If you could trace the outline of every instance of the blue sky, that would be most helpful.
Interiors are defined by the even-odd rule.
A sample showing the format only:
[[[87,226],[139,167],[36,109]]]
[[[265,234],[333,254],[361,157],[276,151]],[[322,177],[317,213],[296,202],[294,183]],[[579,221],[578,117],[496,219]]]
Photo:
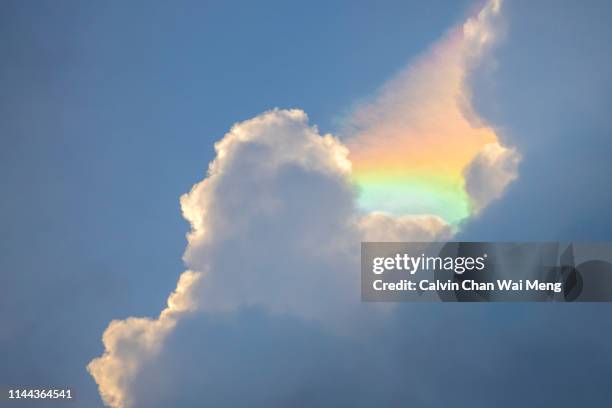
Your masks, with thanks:
[[[4,360],[0,369],[0,385],[50,384],[73,385],[90,404],[102,404],[84,365],[102,351],[101,334],[111,319],[157,315],[184,268],[182,259],[188,225],[181,216],[178,198],[203,177],[214,155],[213,145],[233,124],[275,107],[304,109],[322,133],[336,131],[343,116],[467,15],[473,5],[468,1],[302,2],[35,2],[4,1],[0,6],[0,81],[3,96],[0,100],[0,227],[5,236],[0,242],[0,346]],[[609,154],[612,150],[610,121],[612,60],[607,52],[612,8],[604,2],[593,2],[591,7],[550,2],[515,2],[506,7],[509,26],[506,41],[496,51],[497,67],[491,79],[475,77],[475,102],[483,116],[504,128],[504,138],[521,149],[525,156],[518,179],[506,196],[465,227],[462,237],[473,240],[542,239],[611,240],[612,232]],[[611,375],[612,355],[603,340],[610,340],[609,305],[476,305],[421,305],[413,312],[422,316],[415,325],[433,338],[451,334],[471,344],[464,355],[458,350],[456,364],[471,365],[469,354],[491,341],[507,351],[494,368],[523,376],[533,368],[548,390],[558,392],[551,376],[570,376],[578,390],[587,390],[588,406],[604,405],[612,399],[601,380]],[[306,324],[279,322],[259,311],[246,310],[236,320],[262,319],[313,338],[324,353],[334,354],[337,345]],[[521,402],[568,406],[582,403],[565,389],[547,399],[529,386],[530,392]],[[424,354],[438,360],[424,371],[421,387],[435,389],[439,373],[435,368],[453,364],[455,355],[429,352]],[[489,389],[522,388],[520,380],[506,372],[503,385],[486,383]],[[452,328],[430,328],[429,320],[444,319],[447,313],[454,317]],[[247,325],[244,332],[256,339],[267,333]],[[534,367],[507,350],[533,355]],[[397,337],[397,328],[385,327],[385,341]],[[208,336],[216,323],[204,322],[199,328]],[[386,367],[381,371],[402,378],[404,371]],[[468,372],[476,378],[489,371],[470,367]],[[495,401],[504,406],[494,394],[477,407]],[[496,348],[484,348],[485,356],[495,356]],[[429,404],[450,403],[445,397]],[[362,382],[347,382],[348,389]],[[368,347],[356,345],[357,353]]]

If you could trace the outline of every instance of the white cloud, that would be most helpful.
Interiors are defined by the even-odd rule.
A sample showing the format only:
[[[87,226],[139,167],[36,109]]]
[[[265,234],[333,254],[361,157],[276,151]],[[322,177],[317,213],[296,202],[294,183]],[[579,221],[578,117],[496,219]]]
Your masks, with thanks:
[[[318,323],[327,330],[338,331],[364,309],[360,306],[359,245],[362,240],[407,241],[447,240],[454,231],[437,215],[427,215],[395,217],[378,212],[362,213],[356,206],[356,193],[348,148],[332,135],[320,135],[317,128],[308,124],[308,119],[304,111],[276,109],[237,124],[215,145],[217,156],[210,165],[206,177],[181,198],[182,213],[191,225],[184,261],[188,269],[181,277],[167,307],[156,319],[134,318],[111,322],[103,336],[104,354],[90,363],[87,368],[97,383],[104,402],[111,407],[143,406],[144,391],[153,392],[155,387],[136,386],[146,373],[146,365],[164,353],[167,339],[188,316],[208,316],[235,312],[245,307],[260,307],[275,316],[285,316]],[[391,97],[380,109],[395,105],[411,109],[382,112],[375,121],[390,118],[418,129],[426,128],[446,114],[466,129],[470,132],[474,129],[456,106],[456,94],[446,92],[442,86],[448,82],[458,92],[463,85],[457,82],[457,55],[465,55],[458,51],[428,60],[407,75],[422,71],[433,87],[409,89],[400,84],[400,94]],[[493,192],[492,181],[481,176],[477,180],[472,174],[480,174],[480,168],[493,168],[497,179],[511,180],[508,149],[485,148],[469,172],[471,190],[481,206],[500,191]],[[484,26],[477,23],[476,27],[464,26],[465,36],[483,46],[488,40]],[[406,103],[404,91],[411,95],[432,92],[440,97],[418,107],[412,98]],[[174,344],[174,353],[190,353],[189,348]],[[368,313],[375,314],[384,309],[368,308]],[[485,186],[472,186],[482,180]],[[429,118],[419,119],[422,113]]]
[[[259,305],[276,314],[284,314],[321,322],[329,327],[349,318],[360,301],[359,274],[359,243],[365,239],[431,240],[448,238],[451,229],[438,217],[393,218],[388,215],[359,213],[354,207],[355,190],[350,180],[350,163],[347,159],[348,149],[330,135],[320,135],[315,127],[309,126],[306,114],[299,110],[274,110],[234,126],[216,146],[217,156],[210,166],[207,177],[180,198],[184,217],[192,224],[184,260],[190,270],[182,275],[175,293],[168,299],[168,306],[157,319],[132,318],[112,322],[104,334],[105,355],[92,361],[88,368],[98,384],[105,403],[115,407],[130,407],[136,404],[130,388],[143,363],[157,354],[178,320],[186,313],[196,311],[211,313],[237,310],[240,306]]]

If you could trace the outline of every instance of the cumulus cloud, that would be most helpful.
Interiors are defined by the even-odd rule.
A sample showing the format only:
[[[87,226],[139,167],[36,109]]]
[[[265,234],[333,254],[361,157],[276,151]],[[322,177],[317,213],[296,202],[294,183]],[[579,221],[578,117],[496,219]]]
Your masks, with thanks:
[[[197,353],[193,338],[204,341],[211,331],[201,336],[199,322],[208,328],[217,316],[243,316],[244,310],[262,309],[269,320],[280,319],[308,338],[313,335],[312,344],[322,341],[319,330],[329,337],[320,348],[335,355],[339,349],[326,347],[325,342],[347,333],[342,329],[353,324],[374,326],[380,313],[387,313],[388,309],[360,304],[359,245],[361,241],[425,241],[450,239],[455,231],[443,217],[436,213],[395,215],[374,211],[365,211],[356,204],[361,191],[355,185],[355,163],[350,160],[364,153],[360,146],[379,143],[393,155],[398,141],[426,151],[446,140],[450,145],[438,149],[449,154],[461,143],[476,147],[477,160],[467,173],[470,179],[468,191],[477,195],[479,205],[498,194],[513,177],[512,150],[501,147],[479,149],[487,142],[496,143],[493,130],[479,123],[462,102],[467,60],[481,53],[490,41],[490,15],[497,15],[499,3],[493,0],[480,14],[435,48],[432,54],[391,84],[379,103],[363,112],[368,131],[346,145],[330,134],[321,135],[302,110],[273,110],[235,125],[215,146],[217,156],[209,166],[206,176],[181,198],[182,213],[191,226],[184,258],[188,271],[183,273],[164,311],[155,319],[135,318],[112,322],[103,335],[104,353],[87,365],[105,403],[113,407],[163,406],[181,400],[181,389],[193,383],[199,362],[190,361],[193,353],[203,359],[212,358]],[[282,366],[270,381],[286,381],[292,370]],[[169,372],[168,376],[186,379],[184,384],[178,384],[162,374],[150,374],[159,369]],[[282,400],[270,405],[292,405],[290,400]],[[297,329],[285,319],[300,322]],[[487,171],[489,178],[473,175]],[[192,406],[197,398],[182,402]],[[247,369],[244,365],[234,361],[234,365]],[[167,399],[154,399],[163,393]],[[302,327],[305,321],[315,326]],[[246,322],[237,317],[239,326]]]
[[[183,216],[192,224],[184,259],[189,271],[182,275],[175,292],[168,300],[168,306],[157,319],[132,318],[111,323],[104,334],[105,354],[89,363],[88,369],[98,384],[105,403],[115,407],[140,406],[131,386],[141,373],[143,364],[158,355],[166,337],[184,315],[196,312],[219,313],[236,311],[242,307],[259,306],[276,315],[288,315],[336,327],[351,319],[360,303],[359,244],[362,240],[427,240],[444,239],[450,236],[449,226],[437,217],[405,217],[396,219],[384,214],[362,214],[354,205],[356,191],[350,179],[351,165],[347,158],[348,149],[332,135],[320,135],[316,127],[310,126],[306,114],[299,110],[274,110],[234,126],[216,146],[217,158],[210,164],[207,176],[180,199]]]
[[[192,226],[184,259],[190,269],[200,271],[205,275],[198,290],[199,305],[206,311],[228,311],[243,305],[264,305],[273,312],[290,314],[308,319],[328,320],[334,313],[343,314],[358,301],[358,245],[362,240],[386,237],[429,240],[449,237],[449,226],[437,217],[394,218],[382,215],[360,213],[355,206],[356,191],[350,179],[351,163],[347,160],[348,149],[330,134],[320,135],[316,127],[310,126],[306,114],[300,110],[274,110],[236,125],[216,146],[217,158],[211,163],[207,177],[181,198],[182,213]],[[312,298],[322,293],[327,294],[314,303]]]

